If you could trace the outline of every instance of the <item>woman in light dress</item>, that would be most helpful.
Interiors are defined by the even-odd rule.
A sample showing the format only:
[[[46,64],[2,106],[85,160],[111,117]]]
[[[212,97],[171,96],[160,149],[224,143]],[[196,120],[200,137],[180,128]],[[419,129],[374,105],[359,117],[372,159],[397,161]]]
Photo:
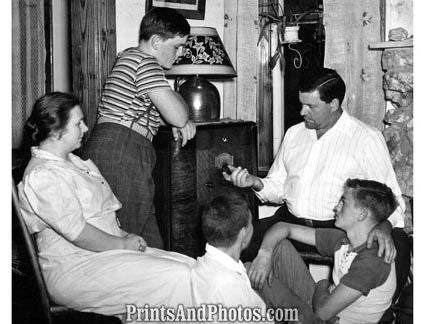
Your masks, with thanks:
[[[50,295],[54,302],[81,311],[87,311],[110,315],[124,315],[127,305],[132,304],[142,308],[146,303],[150,306],[171,306],[190,304],[190,267],[194,260],[181,254],[150,248],[141,236],[123,231],[118,224],[115,212],[122,206],[97,168],[90,160],[84,161],[71,152],[80,147],[83,136],[88,131],[78,100],[71,94],[55,92],[46,95],[37,100],[26,126],[27,134],[34,140],[34,145],[31,149],[32,157],[18,186],[21,208],[25,221],[30,231],[35,234],[41,268]]]

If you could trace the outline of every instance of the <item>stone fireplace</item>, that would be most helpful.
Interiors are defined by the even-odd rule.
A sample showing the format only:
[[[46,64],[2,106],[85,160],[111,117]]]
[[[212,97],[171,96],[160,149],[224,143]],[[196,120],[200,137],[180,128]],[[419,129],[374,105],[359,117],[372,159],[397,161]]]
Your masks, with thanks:
[[[383,87],[385,94],[385,99],[391,103],[387,109],[384,120],[386,126],[383,133],[387,143],[399,185],[406,203],[405,222],[405,229],[407,233],[413,233],[413,121],[413,39],[398,41],[392,41],[376,44],[370,48],[377,49],[383,49],[382,60],[382,67],[384,72],[383,83]]]

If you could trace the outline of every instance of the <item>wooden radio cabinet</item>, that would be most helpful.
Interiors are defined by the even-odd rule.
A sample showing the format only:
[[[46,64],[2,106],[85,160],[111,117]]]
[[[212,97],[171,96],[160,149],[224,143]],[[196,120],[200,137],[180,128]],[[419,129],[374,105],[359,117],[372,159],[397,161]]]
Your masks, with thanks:
[[[183,253],[192,257],[196,257],[204,253],[205,241],[201,228],[201,208],[216,196],[225,194],[230,190],[241,190],[247,198],[253,215],[253,220],[258,219],[258,209],[255,195],[250,188],[240,189],[235,187],[230,183],[224,180],[221,169],[224,164],[246,167],[251,174],[257,174],[257,152],[256,143],[257,139],[256,126],[254,122],[235,121],[219,121],[209,123],[197,124],[197,135],[182,148],[181,141],[174,141],[170,127],[161,126],[153,141],[157,156],[156,166],[154,170],[155,190],[155,203],[156,213],[161,233],[164,239],[164,249]]]

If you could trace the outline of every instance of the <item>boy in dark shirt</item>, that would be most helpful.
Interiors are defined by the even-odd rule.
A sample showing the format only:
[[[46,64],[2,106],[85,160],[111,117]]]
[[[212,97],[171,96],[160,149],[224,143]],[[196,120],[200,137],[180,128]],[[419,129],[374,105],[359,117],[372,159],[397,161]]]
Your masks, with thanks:
[[[295,306],[307,303],[322,320],[338,319],[339,323],[377,323],[390,304],[396,287],[396,280],[394,262],[390,264],[385,263],[384,258],[377,256],[377,243],[370,249],[366,248],[367,236],[371,229],[388,218],[398,205],[390,188],[380,182],[357,179],[348,179],[345,184],[343,195],[334,210],[336,221],[334,225],[340,229],[319,229],[287,223],[277,223],[266,233],[259,251],[248,272],[251,281],[254,287],[264,291],[273,290],[272,280],[273,276],[277,278],[290,288],[297,296],[289,296]],[[334,266],[332,274],[333,284],[326,279],[315,283],[303,261],[287,238],[315,246],[322,255],[334,255]]]

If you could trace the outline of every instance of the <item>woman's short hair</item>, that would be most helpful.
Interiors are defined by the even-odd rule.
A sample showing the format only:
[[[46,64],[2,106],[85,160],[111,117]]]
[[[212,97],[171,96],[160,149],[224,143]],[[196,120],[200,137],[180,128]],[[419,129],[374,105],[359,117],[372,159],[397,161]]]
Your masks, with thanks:
[[[149,40],[151,36],[158,35],[165,39],[173,38],[178,35],[182,37],[187,36],[190,32],[190,26],[186,19],[179,13],[175,9],[154,7],[144,16],[140,24],[139,33],[139,42],[142,40]]]
[[[391,189],[384,184],[376,181],[357,179],[348,179],[345,184],[345,188],[352,188],[353,197],[356,203],[362,207],[366,208],[370,211],[377,222],[380,223],[385,220],[394,212],[398,205],[398,203]]]
[[[31,145],[37,145],[49,137],[54,132],[61,132],[66,126],[69,120],[70,112],[75,106],[80,105],[79,101],[73,94],[58,92],[53,92],[42,96],[37,100],[33,106],[32,112],[26,123],[24,130],[25,134],[31,142]]]
[[[234,191],[232,191],[224,195],[218,196],[211,201],[203,211],[202,216],[202,229],[207,242],[212,245],[218,247],[229,247],[236,241],[238,234],[242,228],[248,226],[250,219],[250,211],[247,202],[242,195]]]
[[[341,105],[343,101],[345,96],[346,88],[344,81],[336,71],[328,68],[322,68],[324,69],[315,70],[308,72],[304,73],[301,77],[299,84],[299,92],[313,92],[316,90],[318,90],[321,100],[329,104],[335,98],[339,100],[339,104]]]

